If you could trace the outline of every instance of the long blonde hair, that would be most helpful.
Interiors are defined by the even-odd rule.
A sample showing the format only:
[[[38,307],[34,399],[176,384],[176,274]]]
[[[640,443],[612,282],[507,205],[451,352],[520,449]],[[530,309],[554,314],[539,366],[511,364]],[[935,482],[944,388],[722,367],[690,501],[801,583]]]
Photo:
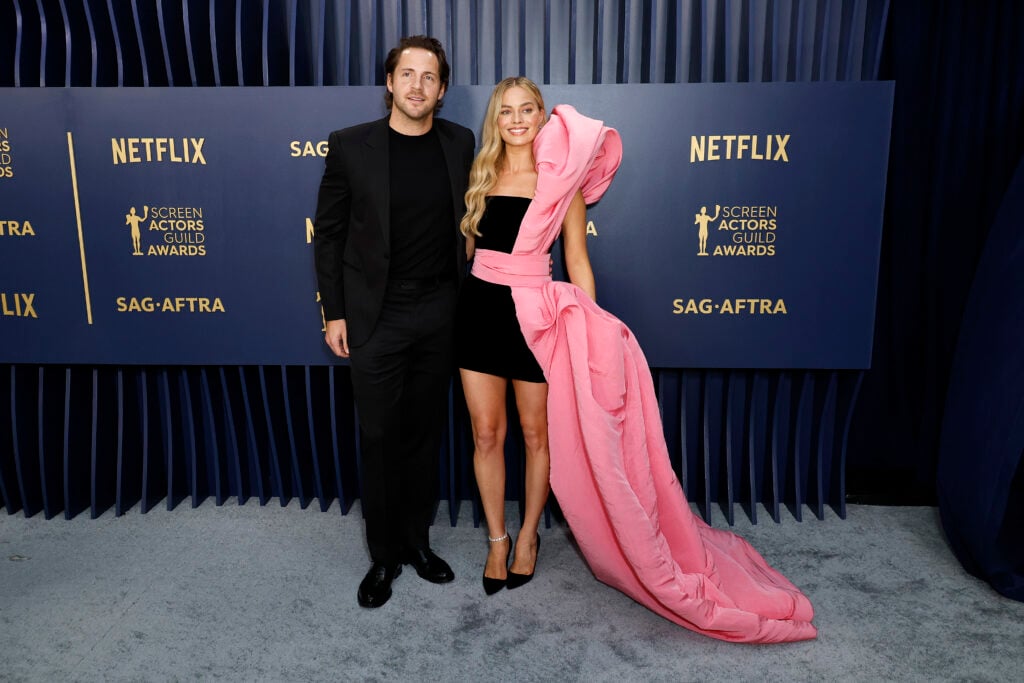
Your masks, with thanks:
[[[481,148],[472,165],[469,180],[469,187],[465,195],[465,202],[467,211],[460,224],[460,230],[467,237],[481,235],[478,226],[486,206],[486,195],[496,184],[499,170],[505,159],[505,146],[500,134],[497,123],[503,97],[508,90],[517,87],[523,88],[536,98],[538,106],[546,112],[542,96],[538,87],[533,81],[523,76],[506,78],[498,83],[491,95],[485,115],[481,136]]]

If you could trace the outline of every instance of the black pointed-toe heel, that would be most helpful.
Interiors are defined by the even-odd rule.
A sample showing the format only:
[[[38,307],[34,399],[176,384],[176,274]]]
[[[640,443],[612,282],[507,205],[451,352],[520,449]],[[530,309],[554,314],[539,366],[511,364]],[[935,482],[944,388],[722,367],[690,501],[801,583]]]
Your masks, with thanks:
[[[510,571],[508,571],[508,577],[506,581],[507,588],[510,590],[520,587],[531,581],[536,571],[536,562],[534,571],[529,574],[521,574]],[[539,551],[541,540],[538,532],[537,537],[537,546],[538,562],[539,560]]]
[[[485,574],[482,578],[482,584],[486,595],[490,596],[504,588],[507,583],[507,579],[499,579],[488,577]],[[506,532],[505,534],[496,538],[488,537],[489,543],[497,543],[502,541],[509,540],[509,536]],[[506,566],[511,555],[512,546],[510,541],[508,552],[506,556]],[[486,572],[486,566],[484,571]]]

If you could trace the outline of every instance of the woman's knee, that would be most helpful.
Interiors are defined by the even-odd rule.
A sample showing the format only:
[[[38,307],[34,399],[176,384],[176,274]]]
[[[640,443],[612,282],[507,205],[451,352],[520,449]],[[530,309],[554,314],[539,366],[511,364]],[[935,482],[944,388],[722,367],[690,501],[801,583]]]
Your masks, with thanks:
[[[504,444],[505,436],[505,426],[497,423],[487,423],[485,424],[473,424],[473,430],[474,444],[478,453],[488,453],[501,450]]]
[[[528,452],[535,452],[548,449],[548,436],[546,420],[538,420],[536,421],[524,421],[521,425],[524,443]]]

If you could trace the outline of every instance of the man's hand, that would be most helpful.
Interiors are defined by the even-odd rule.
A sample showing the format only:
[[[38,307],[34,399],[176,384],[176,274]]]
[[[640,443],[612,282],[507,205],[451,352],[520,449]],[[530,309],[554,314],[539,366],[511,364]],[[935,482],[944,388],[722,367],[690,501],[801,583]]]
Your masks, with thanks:
[[[326,326],[325,341],[334,354],[342,358],[350,357],[347,336],[347,325],[345,319],[337,319],[326,322]]]

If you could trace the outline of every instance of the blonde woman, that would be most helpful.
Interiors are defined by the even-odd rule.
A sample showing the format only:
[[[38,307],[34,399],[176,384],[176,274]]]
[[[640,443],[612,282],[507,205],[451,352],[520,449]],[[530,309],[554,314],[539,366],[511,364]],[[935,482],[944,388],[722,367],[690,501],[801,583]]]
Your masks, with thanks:
[[[814,638],[813,608],[807,597],[738,535],[710,527],[691,511],[669,459],[652,378],[639,343],[623,322],[594,303],[594,280],[585,245],[585,204],[597,203],[611,184],[623,157],[618,132],[566,105],[555,106],[547,117],[537,87],[524,79],[506,79],[495,88],[484,124],[484,146],[473,165],[463,229],[474,248],[471,288],[462,299],[461,366],[477,442],[476,465],[492,545],[483,576],[487,592],[528,581],[536,562],[536,542],[530,544],[548,488],[545,471],[578,546],[597,578],[679,625],[725,641],[778,642]],[[498,437],[503,435],[505,377],[515,377],[520,346],[525,343],[549,384],[512,379],[527,438],[527,515],[510,568],[503,571],[509,548],[502,515],[504,477]],[[551,280],[549,248],[561,236],[571,283]]]
[[[549,461],[547,419],[547,385],[542,371],[523,338],[509,286],[491,283],[470,275],[461,288],[456,318],[456,355],[472,426],[474,445],[474,468],[488,530],[489,550],[483,573],[483,588],[489,596],[504,587],[517,588],[533,577],[540,543],[538,525],[549,491]],[[547,116],[538,86],[525,77],[515,77],[502,80],[491,95],[483,127],[481,149],[473,163],[466,199],[467,211],[460,227],[467,240],[467,256],[471,258],[479,251],[511,253],[521,222],[533,198],[537,181],[533,143]],[[526,450],[525,511],[523,524],[513,548],[504,519],[505,493],[504,443],[507,430],[506,398],[509,382],[512,386]],[[565,255],[570,279],[590,294],[594,295],[594,281],[585,246],[585,207],[580,196],[565,218],[563,229]]]

